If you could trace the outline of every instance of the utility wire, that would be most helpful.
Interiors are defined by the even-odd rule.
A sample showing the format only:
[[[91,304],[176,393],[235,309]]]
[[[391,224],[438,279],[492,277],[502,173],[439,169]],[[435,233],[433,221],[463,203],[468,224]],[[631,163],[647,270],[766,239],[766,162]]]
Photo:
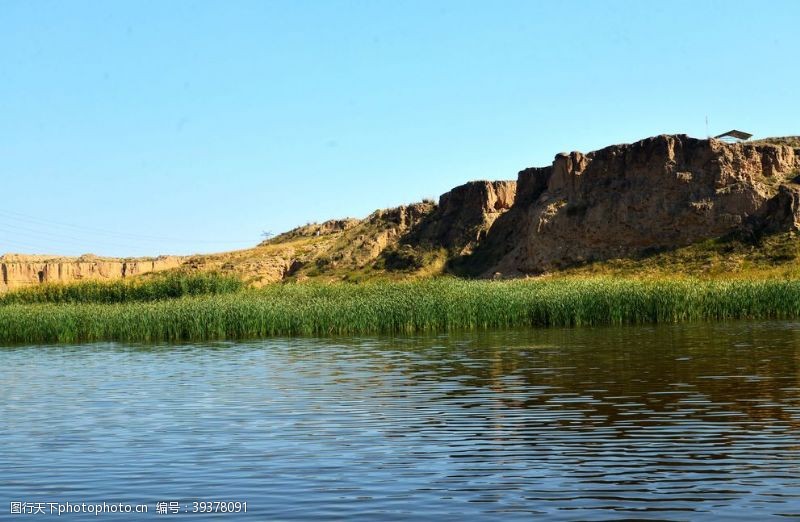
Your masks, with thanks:
[[[89,241],[98,244],[124,248],[132,246],[128,243],[110,241],[104,238],[95,238],[91,240],[86,240],[58,233],[43,231],[15,225],[10,228],[0,223],[0,230],[6,233],[13,234],[20,231],[24,232],[24,236],[29,236],[46,241],[50,243],[55,243],[68,246],[72,246],[76,243],[85,243]]]
[[[27,248],[37,249],[40,247],[31,243],[21,242],[16,240],[12,240],[2,239],[0,242],[0,254],[1,256],[4,252],[2,252],[3,248],[4,250],[3,245],[10,244],[10,245],[24,248],[29,249]]]
[[[109,235],[123,239],[127,238],[140,240],[155,241],[189,243],[222,244],[253,244],[257,242],[253,239],[243,240],[220,239],[218,240],[162,237],[131,233],[113,231],[109,230],[83,226],[62,222],[48,220],[12,211],[4,210],[0,210],[0,216],[4,216],[8,219],[29,224],[46,226],[50,227],[55,226],[65,228],[70,228],[78,231]]]

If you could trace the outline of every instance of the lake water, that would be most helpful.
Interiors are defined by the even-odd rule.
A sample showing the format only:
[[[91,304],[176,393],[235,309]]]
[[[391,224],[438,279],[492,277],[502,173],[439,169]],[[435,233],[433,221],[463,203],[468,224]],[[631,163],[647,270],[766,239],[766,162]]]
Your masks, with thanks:
[[[749,520],[800,515],[800,322],[743,323],[488,332],[398,338],[292,339],[171,346],[92,345],[0,347],[0,519],[11,518],[11,502],[80,502],[148,504],[148,518],[157,518],[156,502],[178,502],[182,513],[196,501],[247,501],[247,515],[171,514],[184,519],[319,520],[442,520],[585,519]],[[106,514],[97,519],[136,520],[131,514]],[[92,519],[84,514],[59,519]]]

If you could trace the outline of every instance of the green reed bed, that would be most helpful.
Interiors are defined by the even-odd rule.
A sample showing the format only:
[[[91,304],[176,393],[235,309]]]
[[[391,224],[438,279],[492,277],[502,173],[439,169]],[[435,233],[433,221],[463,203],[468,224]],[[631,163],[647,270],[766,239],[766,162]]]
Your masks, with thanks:
[[[244,289],[244,283],[236,277],[212,272],[203,273],[170,272],[154,274],[141,277],[111,281],[88,281],[66,284],[51,283],[24,288],[0,295],[0,306],[10,304],[53,303],[121,303],[137,301],[153,301],[180,297],[237,292]]]
[[[517,327],[605,325],[750,318],[800,318],[800,281],[742,281],[575,279],[492,282],[449,279],[436,279],[412,282],[353,284],[288,284],[232,293],[104,304],[96,302],[27,304],[11,303],[0,305],[0,343],[75,342],[105,340],[138,341],[167,341],[244,338],[303,335],[397,333]]]

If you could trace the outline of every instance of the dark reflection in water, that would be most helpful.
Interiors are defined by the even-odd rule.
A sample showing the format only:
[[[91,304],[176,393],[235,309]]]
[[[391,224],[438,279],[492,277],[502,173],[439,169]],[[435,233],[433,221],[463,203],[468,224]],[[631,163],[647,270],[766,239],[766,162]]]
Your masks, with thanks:
[[[800,516],[800,323],[774,322],[476,333],[429,337],[282,340],[190,346],[135,347],[110,344],[62,347],[0,348],[0,519],[9,515],[9,501],[94,501],[148,503],[153,519],[156,501],[227,500],[248,501],[248,519],[467,519],[617,519],[720,520]]]

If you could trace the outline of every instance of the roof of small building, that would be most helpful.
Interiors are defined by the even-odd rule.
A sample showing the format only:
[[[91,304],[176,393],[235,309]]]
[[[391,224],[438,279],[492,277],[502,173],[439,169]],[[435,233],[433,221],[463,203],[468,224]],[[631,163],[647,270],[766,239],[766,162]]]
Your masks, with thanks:
[[[727,137],[738,138],[736,139],[746,140],[752,137],[752,134],[737,130],[731,130],[729,131],[714,137],[717,139]]]

